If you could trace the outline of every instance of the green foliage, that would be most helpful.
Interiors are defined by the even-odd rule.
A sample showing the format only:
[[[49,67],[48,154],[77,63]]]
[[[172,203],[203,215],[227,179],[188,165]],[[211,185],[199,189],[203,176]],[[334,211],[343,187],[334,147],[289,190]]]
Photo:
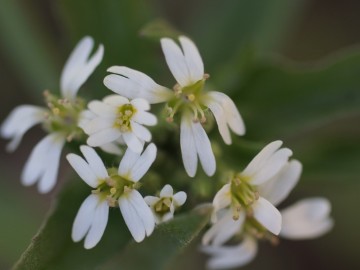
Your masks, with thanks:
[[[142,243],[138,244],[134,242],[130,243],[121,253],[116,254],[105,266],[98,268],[102,270],[123,269],[142,270],[146,265],[146,269],[152,270],[163,269],[172,269],[171,263],[195,238],[208,222],[211,209],[210,205],[204,205],[187,214],[179,215],[171,221],[159,225],[155,230],[153,234]]]

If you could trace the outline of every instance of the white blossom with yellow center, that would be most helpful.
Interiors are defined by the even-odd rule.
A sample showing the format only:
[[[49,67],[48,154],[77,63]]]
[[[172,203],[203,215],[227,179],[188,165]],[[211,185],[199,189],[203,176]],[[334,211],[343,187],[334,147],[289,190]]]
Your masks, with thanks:
[[[78,212],[73,225],[72,232],[72,239],[76,242],[80,241],[85,237],[84,247],[88,249],[93,248],[100,240],[105,230],[107,224],[108,218],[109,207],[119,207],[122,215],[127,226],[135,241],[140,242],[147,236],[151,235],[154,229],[155,221],[153,214],[141,195],[137,190],[139,187],[138,182],[146,173],[155,159],[157,150],[155,144],[149,144],[142,154],[133,152],[128,148],[123,157],[118,168],[114,168],[106,169],[100,157],[96,154],[95,150],[88,146],[81,146],[80,150],[86,159],[74,154],[67,154],[67,160],[84,182],[94,189],[91,194],[85,199]]]
[[[175,43],[172,39],[166,38],[161,38],[161,45],[169,68],[177,82],[173,89],[173,91],[156,83],[149,77],[143,73],[123,66],[113,66],[107,70],[112,73],[104,78],[104,84],[111,90],[129,98],[143,98],[147,100],[151,103],[157,103],[166,102],[167,116],[167,121],[172,122],[177,113],[180,113],[181,128],[180,137],[180,143],[183,161],[185,169],[189,176],[194,177],[197,170],[198,158],[207,176],[212,176],[216,170],[216,164],[210,141],[202,125],[207,121],[206,117],[209,108],[213,115],[218,125],[219,131],[226,144],[231,144],[231,137],[229,127],[236,135],[243,135],[246,131],[241,117],[233,101],[226,95],[220,92],[211,91],[209,92],[204,90],[206,80],[210,77],[204,73],[204,64],[196,46],[191,40],[184,36],[180,36],[179,40],[181,47]]]
[[[156,223],[159,224],[163,222],[167,221],[173,218],[176,209],[184,204],[187,198],[186,192],[181,191],[174,194],[173,188],[168,184],[162,188],[160,192],[159,197],[153,196],[147,196],[144,198],[146,202],[150,207],[154,215]]]
[[[7,151],[14,151],[19,145],[24,134],[31,128],[37,124],[42,124],[48,135],[37,144],[32,151],[29,158],[26,163],[21,178],[22,183],[27,186],[37,183],[39,192],[44,193],[48,192],[55,186],[57,177],[62,149],[66,141],[70,141],[79,137],[82,133],[78,126],[81,112],[84,106],[83,101],[77,97],[77,92],[83,84],[93,72],[102,60],[104,51],[103,45],[100,45],[94,54],[90,56],[94,46],[94,40],[90,37],[84,37],[77,45],[68,59],[63,69],[60,80],[60,87],[61,97],[59,98],[51,94],[47,91],[44,92],[45,100],[48,108],[44,108],[31,105],[22,105],[15,108],[5,120],[1,127],[1,137],[12,140],[7,146]]]
[[[137,98],[130,101],[126,98],[118,95],[111,95],[104,98],[103,101],[93,101],[88,104],[88,108],[95,116],[84,124],[82,125],[83,129],[89,136],[87,143],[93,147],[101,146],[118,141],[119,139],[123,140],[128,147],[134,152],[139,153],[142,151],[144,143],[151,141],[151,134],[149,130],[142,125],[152,126],[157,124],[157,119],[154,115],[148,112],[150,105],[145,99]]]

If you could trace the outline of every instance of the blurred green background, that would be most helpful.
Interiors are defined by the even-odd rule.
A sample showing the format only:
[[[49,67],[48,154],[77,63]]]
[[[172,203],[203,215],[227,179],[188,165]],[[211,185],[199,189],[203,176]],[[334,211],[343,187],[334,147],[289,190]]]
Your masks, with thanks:
[[[109,93],[101,82],[110,64],[126,65],[144,72],[162,84],[171,85],[173,80],[167,68],[157,38],[167,32],[166,24],[191,37],[198,46],[204,60],[206,70],[211,76],[210,82],[235,100],[247,126],[247,135],[230,147],[218,144],[229,152],[229,158],[235,165],[247,141],[264,144],[276,139],[282,139],[304,166],[303,177],[285,205],[304,197],[325,196],[332,202],[335,226],[332,232],[320,239],[309,241],[283,241],[275,249],[267,243],[261,245],[257,259],[243,269],[360,269],[358,245],[360,241],[360,217],[358,208],[360,198],[360,2],[355,0],[230,0],[220,1],[212,0],[184,1],[166,0],[98,0],[28,1],[0,0],[0,76],[1,94],[0,121],[16,106],[25,103],[42,104],[42,90],[58,91],[60,71],[75,43],[86,34],[105,45],[105,59],[79,93],[90,98],[99,97]],[[19,182],[20,174],[24,163],[34,145],[44,135],[39,127],[29,132],[16,152],[12,155],[0,150],[2,177],[0,191],[0,269],[7,269],[16,262],[42,223],[53,201],[70,171],[66,164],[62,161],[61,182],[51,194],[44,196],[37,194],[35,188],[24,188]],[[205,257],[196,252],[198,244],[196,240],[178,259],[176,269],[203,269]],[[5,149],[5,141],[1,140],[0,149]]]

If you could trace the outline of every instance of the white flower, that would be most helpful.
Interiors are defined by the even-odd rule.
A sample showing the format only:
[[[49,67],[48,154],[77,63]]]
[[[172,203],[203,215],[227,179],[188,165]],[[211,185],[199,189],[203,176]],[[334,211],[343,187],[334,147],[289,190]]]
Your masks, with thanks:
[[[126,98],[118,95],[111,95],[104,98],[103,101],[93,101],[88,104],[89,109],[95,116],[90,120],[85,123],[82,123],[83,129],[89,136],[87,142],[91,147],[102,146],[112,143],[120,139],[124,141],[129,148],[133,151],[139,153],[142,151],[144,143],[151,141],[151,134],[149,130],[142,125],[152,126],[157,124],[157,118],[152,114],[147,112],[150,108],[149,104],[146,100],[138,98],[130,101]]]
[[[208,269],[219,269],[240,267],[245,265],[255,258],[257,251],[257,238],[248,231],[244,230],[245,219],[245,215],[242,215],[242,218],[236,221],[231,218],[231,212],[228,210],[223,210],[223,217],[216,223],[204,234],[202,251],[211,256],[207,263]],[[282,227],[279,237],[295,240],[300,240],[311,239],[322,236],[330,230],[333,226],[333,221],[329,216],[331,208],[330,202],[324,198],[313,198],[309,199],[304,199],[281,211],[283,220]],[[224,245],[230,238],[237,234],[243,234],[243,239],[240,244],[234,246]]]
[[[273,206],[272,201],[278,201],[286,196],[297,182],[301,172],[301,164],[296,161],[287,161],[293,152],[287,148],[281,148],[282,141],[276,141],[269,144],[261,150],[259,154],[255,157],[243,171],[235,175],[229,183],[223,186],[215,196],[213,201],[214,209],[213,221],[216,221],[216,213],[221,209],[230,206],[233,212],[234,219],[238,218],[240,211],[245,211],[252,216],[264,227],[275,235],[279,234],[281,227],[281,216],[279,211]],[[276,193],[273,196],[271,192]],[[286,183],[290,180],[290,184]],[[267,200],[268,196],[271,200]]]
[[[167,221],[173,218],[175,209],[181,206],[185,203],[187,196],[185,192],[181,191],[173,195],[173,189],[170,184],[166,184],[162,189],[160,193],[160,197],[152,196],[147,196],[144,198],[145,202],[149,205],[154,215],[156,223],[159,224],[163,222]]]
[[[216,211],[211,228],[204,235],[202,241],[203,251],[211,256],[208,262],[209,269],[219,269],[242,266],[250,262],[255,256],[257,252],[257,238],[265,238],[277,244],[277,239],[273,234],[277,234],[281,237],[292,239],[308,239],[318,237],[329,231],[333,225],[333,220],[329,218],[330,204],[326,199],[318,198],[303,200],[281,211],[281,229],[274,231],[272,224],[276,224],[276,218],[271,211],[267,211],[255,202],[251,202],[252,207],[251,211],[242,205],[235,210],[237,204],[252,193],[244,187],[238,190],[233,189],[232,183],[226,185],[219,191],[214,199],[214,207]],[[258,192],[269,205],[277,206],[286,198],[297,183],[300,177],[302,169],[302,164],[295,159],[284,163],[284,159],[279,156],[287,155],[283,149],[278,150],[282,143],[278,141],[268,145],[254,158],[244,171],[234,180],[234,184],[247,176],[253,175],[260,185],[252,186],[254,192]],[[229,246],[225,244],[234,237],[242,237],[242,242],[237,246]],[[270,179],[264,180],[264,168],[269,168],[270,163],[272,168],[278,167],[275,174],[268,169]],[[242,250],[244,255],[232,258],[237,249]],[[260,208],[261,214],[256,215]],[[242,190],[243,194],[236,193]]]
[[[313,198],[309,199],[304,199],[282,210],[281,212],[283,219],[282,230],[281,228],[280,236],[286,238],[295,240],[300,239],[310,239],[314,238],[319,237],[328,232],[333,226],[333,220],[329,216],[331,209],[331,204],[327,199],[323,198]]]
[[[22,183],[25,185],[31,185],[38,182],[38,188],[39,192],[44,193],[48,192],[53,188],[56,183],[61,153],[63,146],[67,140],[71,140],[81,135],[78,126],[79,115],[83,108],[82,101],[76,98],[77,91],[98,65],[103,57],[103,47],[101,44],[93,56],[89,58],[93,45],[93,41],[91,37],[86,37],[81,40],[72,53],[66,63],[62,72],[60,82],[61,99],[57,98],[46,91],[44,94],[48,108],[43,108],[31,105],[22,105],[15,108],[10,114],[1,126],[1,136],[12,141],[7,146],[7,151],[14,151],[18,146],[24,134],[34,125],[42,123],[45,129],[49,134],[36,145],[31,153],[24,170],[22,174]]]
[[[233,101],[225,94],[218,92],[208,92],[204,91],[205,80],[210,76],[204,73],[204,64],[196,46],[191,40],[183,36],[179,36],[180,47],[173,40],[166,38],[161,38],[161,45],[169,68],[177,82],[173,92],[166,88],[157,84],[145,74],[126,67],[119,66],[115,66],[108,69],[109,72],[114,73],[105,77],[104,84],[113,91],[129,98],[142,98],[146,99],[151,103],[167,102],[168,117],[167,121],[172,122],[177,112],[181,112],[181,123],[180,142],[183,162],[187,173],[190,177],[194,177],[197,170],[198,156],[206,174],[212,176],[216,170],[216,163],[209,139],[201,124],[206,121],[207,108],[212,112],[218,125],[219,131],[226,144],[231,144],[231,137],[229,127],[236,135],[243,135],[245,132],[243,121]]]
[[[247,264],[253,260],[256,256],[258,247],[257,242],[253,237],[246,236],[240,244],[232,246],[204,246],[201,250],[212,257],[207,261],[207,269],[224,269],[235,268],[243,266]]]
[[[135,241],[140,242],[147,236],[152,234],[155,224],[155,220],[153,214],[141,195],[136,189],[138,187],[137,183],[148,170],[155,159],[157,150],[155,144],[150,144],[142,154],[135,153],[128,149],[125,153],[121,161],[118,169],[114,168],[106,169],[100,157],[96,154],[95,150],[88,146],[81,146],[80,149],[86,159],[74,154],[68,154],[67,159],[71,165],[81,178],[90,186],[95,189],[89,197],[84,202],[80,208],[73,224],[72,237],[76,243],[85,237],[85,248],[92,248],[99,242],[104,232],[107,223],[109,207],[119,206],[122,215],[127,226]]]

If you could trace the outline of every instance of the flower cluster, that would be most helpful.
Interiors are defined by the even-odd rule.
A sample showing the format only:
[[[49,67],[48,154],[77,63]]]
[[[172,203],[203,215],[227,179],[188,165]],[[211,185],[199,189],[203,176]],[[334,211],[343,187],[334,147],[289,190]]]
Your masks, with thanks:
[[[135,241],[140,242],[151,235],[156,225],[168,221],[174,217],[175,210],[185,203],[187,195],[184,191],[174,192],[173,186],[166,182],[161,190],[154,191],[158,196],[142,196],[140,180],[147,181],[145,175],[156,160],[157,148],[152,141],[151,127],[157,125],[159,119],[151,111],[150,104],[165,103],[165,120],[180,129],[180,146],[183,165],[188,176],[195,177],[199,160],[206,176],[213,176],[216,171],[216,161],[210,140],[203,124],[214,118],[223,141],[229,146],[232,142],[231,131],[238,136],[245,135],[245,127],[241,115],[231,98],[223,93],[209,90],[206,82],[210,77],[204,70],[204,64],[196,46],[188,37],[180,36],[177,42],[168,38],[161,38],[161,46],[168,66],[176,81],[173,87],[162,86],[145,74],[124,66],[113,66],[107,69],[109,73],[104,79],[104,85],[114,93],[99,100],[87,101],[77,96],[78,90],[101,62],[104,52],[102,44],[90,58],[94,41],[89,37],[83,38],[76,47],[65,64],[60,81],[61,98],[45,90],[44,95],[47,108],[25,105],[15,108],[1,126],[1,136],[12,141],[6,147],[10,151],[16,150],[25,132],[37,124],[41,124],[48,135],[35,146],[23,170],[22,181],[25,186],[37,183],[40,193],[49,192],[56,184],[60,158],[63,145],[80,146],[81,155],[70,153],[65,157],[78,175],[92,190],[80,207],[73,223],[72,238],[75,242],[84,241],[84,248],[91,249],[101,240],[106,228],[110,208],[119,208],[124,221]],[[329,216],[330,204],[325,198],[306,199],[281,211],[276,208],[289,194],[298,182],[302,169],[301,163],[296,160],[289,160],[293,153],[289,148],[281,148],[282,141],[275,141],[266,146],[241,173],[235,170],[226,184],[218,191],[213,200],[212,226],[204,235],[201,250],[211,256],[208,263],[209,268],[216,269],[240,266],[252,261],[257,251],[257,239],[266,239],[276,243],[278,235],[285,238],[300,239],[318,237],[331,229],[333,222]],[[94,147],[99,147],[101,151],[122,158],[117,169],[104,163],[100,151],[96,151]]]
[[[214,197],[213,204],[214,208],[213,225],[204,235],[202,241],[203,245],[202,251],[212,256],[207,265],[209,269],[223,269],[242,266],[250,262],[255,256],[257,252],[257,239],[265,239],[275,243],[279,242],[277,236],[292,239],[305,239],[318,237],[329,231],[334,223],[329,216],[330,210],[330,203],[324,198],[305,199],[281,211],[276,208],[289,194],[298,182],[302,169],[301,163],[296,160],[288,160],[292,153],[291,149],[281,148],[282,142],[276,141],[267,145],[249,164],[242,172],[234,174],[229,183],[225,184]],[[229,240],[233,240],[231,245],[226,245]],[[234,241],[240,244],[233,245]]]

